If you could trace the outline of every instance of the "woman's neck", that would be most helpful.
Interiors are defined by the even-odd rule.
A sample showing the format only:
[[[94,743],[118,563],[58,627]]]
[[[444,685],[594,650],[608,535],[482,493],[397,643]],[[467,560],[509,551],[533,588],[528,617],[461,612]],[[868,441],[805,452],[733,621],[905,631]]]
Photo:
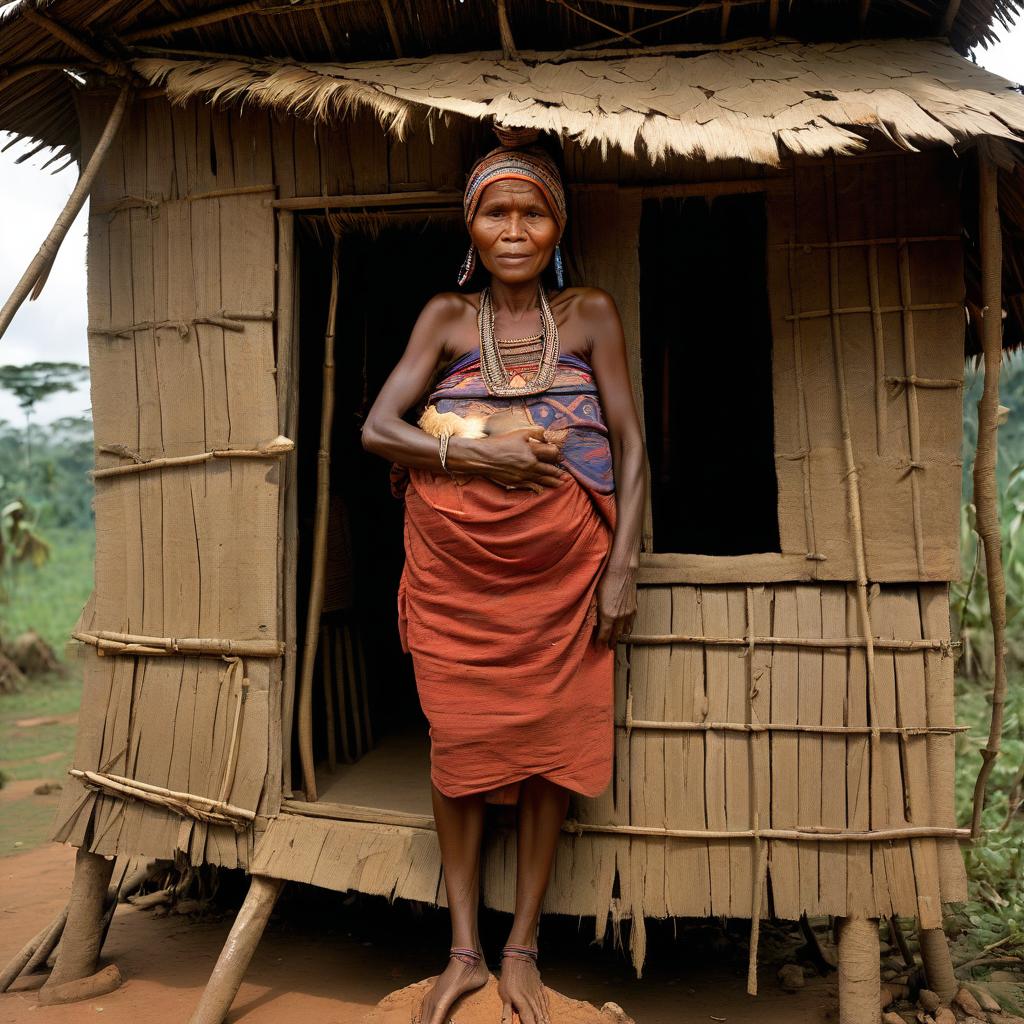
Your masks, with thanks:
[[[526,282],[510,284],[492,278],[490,289],[492,306],[496,314],[501,313],[502,319],[517,321],[530,315],[537,307],[539,279],[535,278]]]

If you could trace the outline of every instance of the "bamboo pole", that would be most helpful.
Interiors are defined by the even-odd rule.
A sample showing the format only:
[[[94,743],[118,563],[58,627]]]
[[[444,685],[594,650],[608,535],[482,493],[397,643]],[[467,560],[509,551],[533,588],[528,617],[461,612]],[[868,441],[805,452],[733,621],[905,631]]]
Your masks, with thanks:
[[[620,643],[628,646],[651,645],[684,645],[749,647],[766,645],[804,647],[824,649],[864,648],[867,642],[864,637],[834,638],[758,636],[748,637],[715,637],[696,634],[637,634],[623,637]],[[872,642],[875,649],[900,651],[933,650],[949,655],[954,644],[948,640],[911,638],[905,639],[875,637]]]
[[[798,455],[801,469],[802,499],[804,518],[806,559],[819,560],[821,556],[817,549],[811,487],[810,440],[803,360],[803,341],[799,321],[793,319],[791,331],[793,362],[793,375],[796,391],[796,406],[800,448]],[[798,302],[794,268],[793,248],[797,243],[791,241],[785,244],[791,247],[787,260],[787,282],[791,310],[795,311],[798,307]],[[800,223],[794,211],[794,223]]]
[[[67,772],[85,785],[101,789],[116,795],[143,801],[207,823],[230,825],[239,831],[255,820],[255,812],[196,794],[182,793],[113,774],[70,768]]]
[[[235,997],[285,881],[253,874],[248,893],[238,913],[199,1003],[190,1020],[190,1024],[222,1024]]]
[[[341,236],[336,234],[333,245],[330,294],[324,344],[320,445],[317,466],[317,491],[314,524],[312,568],[299,696],[299,750],[305,792],[308,800],[315,801],[317,796],[312,738],[312,697],[314,665],[324,590],[330,475],[330,455],[334,400],[334,341],[340,283]]]
[[[76,631],[71,634],[73,638],[99,648],[101,652],[108,651],[115,653],[142,653],[164,655],[207,656],[234,655],[248,657],[261,657],[276,658],[282,654],[284,645],[280,641],[266,640],[243,640],[212,638],[188,638],[156,637],[103,630],[91,631]]]
[[[901,826],[861,831],[846,831],[816,826],[801,827],[728,830],[694,829],[672,829],[656,827],[607,824],[591,824],[568,820],[563,825],[562,830],[572,834],[581,834],[587,832],[603,834],[620,834],[658,839],[675,839],[705,841],[755,839],[818,842],[866,842],[870,843],[927,838],[945,838],[966,839],[970,837],[970,829],[938,826]]]
[[[320,646],[322,684],[323,688],[325,707],[328,770],[332,773],[336,770],[337,764],[336,739],[335,732],[334,683],[332,676],[332,667],[330,661],[330,650],[329,629],[327,625],[321,625],[319,646]]]
[[[298,541],[297,460],[293,454],[283,464],[283,506],[279,531],[282,585],[280,595],[281,636],[285,642],[282,666],[281,722],[282,744],[281,752],[283,790],[290,793],[292,788],[292,749],[295,699],[297,644],[297,571]],[[278,392],[279,429],[288,437],[297,437],[300,394],[298,386],[300,349],[296,342],[298,333],[298,309],[297,296],[299,268],[295,244],[295,215],[289,211],[278,211],[278,293],[276,330],[277,362],[275,381]]]
[[[126,475],[159,468],[177,467],[202,463],[217,458],[280,458],[294,450],[294,442],[283,436],[279,436],[252,449],[216,449],[188,456],[162,457],[120,466],[106,467],[90,471],[90,476],[94,479]],[[98,450],[124,455],[125,451],[111,450],[114,446],[101,445]]]
[[[120,91],[96,147],[50,232],[0,311],[0,339],[5,334],[14,316],[41,276],[45,273],[55,257],[64,238],[92,188],[95,179],[120,129],[131,95],[131,87],[126,83]],[[33,13],[30,9],[26,9],[26,15]]]
[[[979,215],[982,285],[982,343],[984,359],[984,388],[978,407],[978,436],[973,474],[977,527],[984,549],[992,629],[995,673],[992,696],[992,710],[988,740],[981,752],[982,762],[974,788],[971,836],[977,838],[980,833],[988,778],[1000,750],[1007,680],[1005,659],[1006,595],[1001,553],[1001,538],[996,477],[999,386],[1002,350],[1002,245],[998,197],[997,168],[983,141],[978,147],[979,183]]]
[[[118,61],[113,60],[76,36],[62,24],[29,5],[21,5],[21,16],[44,30],[108,75],[115,77],[123,77],[128,73],[126,67]]]
[[[774,732],[791,732],[827,735],[869,735],[875,730],[870,726],[841,726],[783,723],[734,723],[643,720],[634,719],[628,716],[620,726],[628,730],[641,729],[660,731],[701,732],[734,732],[760,734]],[[911,736],[932,735],[948,735],[969,731],[969,726],[889,726],[878,728],[878,732],[883,735]]]
[[[861,1024],[879,1019],[880,964],[878,926],[876,920],[859,917],[845,917],[838,920],[838,954],[839,1024]]]
[[[6,992],[9,987],[20,975],[39,947],[47,938],[51,930],[59,920],[62,929],[67,913],[67,906],[52,922],[46,925],[22,947],[0,972],[0,993]]]

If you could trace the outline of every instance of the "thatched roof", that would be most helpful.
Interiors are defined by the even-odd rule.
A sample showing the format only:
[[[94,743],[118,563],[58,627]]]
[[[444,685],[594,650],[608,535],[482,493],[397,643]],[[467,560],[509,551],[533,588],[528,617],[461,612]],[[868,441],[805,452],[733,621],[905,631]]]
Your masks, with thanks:
[[[718,45],[752,37],[800,39],[805,42],[849,41],[858,37],[946,37],[958,52],[995,41],[998,26],[1009,26],[1020,13],[1022,0],[804,0],[797,4],[764,0],[405,0],[245,0],[13,0],[0,14],[0,126],[77,154],[77,127],[71,98],[78,84],[65,72],[129,74],[133,58],[194,55],[342,63],[501,49],[506,57],[529,50],[552,52],[574,50],[581,56],[608,55],[614,46],[624,53],[712,50]]]
[[[764,43],[759,47],[682,56],[652,56],[598,60],[502,60],[500,54],[472,54],[347,65],[268,61],[143,59],[133,63],[137,72],[177,101],[250,102],[304,117],[331,121],[355,106],[370,107],[385,125],[401,135],[412,112],[462,115],[516,127],[527,126],[657,161],[671,154],[708,160],[739,159],[775,167],[786,153],[814,156],[863,150],[873,130],[906,149],[939,144],[955,145],[983,135],[1024,140],[1024,97],[1006,81],[967,62],[941,41],[907,40],[826,44]]]

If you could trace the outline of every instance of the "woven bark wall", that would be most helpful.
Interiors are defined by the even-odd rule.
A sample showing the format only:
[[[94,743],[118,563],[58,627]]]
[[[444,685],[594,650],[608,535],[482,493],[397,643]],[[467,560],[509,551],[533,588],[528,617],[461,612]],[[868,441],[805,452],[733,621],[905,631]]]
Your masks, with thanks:
[[[264,200],[271,195],[268,135],[227,134],[227,123],[202,108],[172,111],[164,104],[136,103],[92,195],[88,257],[89,338],[97,469],[158,458],[190,456],[218,449],[252,449],[279,433],[274,377],[274,221]],[[217,457],[211,461],[97,478],[95,599],[86,629],[164,637],[277,640],[278,460]],[[95,647],[83,651],[85,684],[75,766],[183,793],[222,799],[246,810],[274,813],[280,801],[279,658],[243,658],[249,691],[242,695],[240,674],[219,657],[98,656]],[[75,782],[65,787],[55,836],[100,852],[167,856],[184,849],[194,861],[245,866],[251,854],[252,834],[195,821],[164,809],[88,791]],[[81,106],[83,133],[92,145],[104,121],[107,99],[88,95]],[[233,739],[240,753],[233,770],[228,762]]]
[[[862,512],[867,575],[874,581],[949,580],[959,576],[959,521],[964,313],[964,290],[956,161],[952,153],[929,152],[913,155],[796,162],[790,186],[769,193],[769,284],[773,319],[775,430],[780,536],[784,554],[803,553],[810,576],[820,579],[856,579],[841,410],[846,407]]]
[[[597,936],[622,917],[632,917],[631,950],[635,964],[642,965],[645,949],[644,917],[751,916],[758,851],[766,852],[765,877],[756,912],[794,919],[803,914],[913,915],[927,928],[940,925],[940,901],[966,898],[966,880],[956,838],[929,837],[879,842],[759,839],[751,833],[771,829],[852,832],[953,826],[953,660],[949,651],[948,590],[942,584],[873,587],[871,610],[879,645],[874,653],[877,747],[869,732],[871,701],[853,588],[843,584],[783,584],[774,586],[642,587],[634,635],[676,636],[676,643],[634,643],[619,655],[616,684],[616,763],[613,789],[597,800],[575,800],[570,812],[585,830],[562,838],[545,908],[550,912],[596,915]],[[485,902],[508,911],[514,904],[513,834],[495,835],[486,859]],[[690,838],[632,835],[623,829],[696,830]],[[744,832],[743,839],[702,839],[699,832]],[[779,644],[772,639],[815,639],[824,646]],[[586,825],[613,826],[609,832],[586,832]],[[732,638],[728,644],[713,644],[700,638]],[[894,640],[908,641],[907,649],[893,649]]]

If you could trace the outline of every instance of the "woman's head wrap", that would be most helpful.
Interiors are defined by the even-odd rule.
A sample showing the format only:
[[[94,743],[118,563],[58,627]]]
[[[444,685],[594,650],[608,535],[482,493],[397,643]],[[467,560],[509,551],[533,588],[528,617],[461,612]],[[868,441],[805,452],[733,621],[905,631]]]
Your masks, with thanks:
[[[550,155],[539,147],[518,147],[500,146],[492,150],[479,160],[471,171],[464,195],[464,214],[467,227],[471,225],[484,190],[488,185],[501,180],[523,180],[536,185],[542,193],[559,227],[560,233],[564,229],[567,217],[565,191],[557,165]]]
[[[542,148],[535,146],[502,145],[490,151],[475,164],[470,173],[464,194],[464,216],[467,229],[471,226],[484,191],[488,185],[500,180],[520,180],[530,182],[540,189],[559,228],[559,236],[564,230],[567,218],[565,190],[558,167],[553,158]],[[458,283],[463,286],[473,274],[476,264],[476,249],[472,244],[459,272]],[[506,136],[499,134],[504,143]]]

